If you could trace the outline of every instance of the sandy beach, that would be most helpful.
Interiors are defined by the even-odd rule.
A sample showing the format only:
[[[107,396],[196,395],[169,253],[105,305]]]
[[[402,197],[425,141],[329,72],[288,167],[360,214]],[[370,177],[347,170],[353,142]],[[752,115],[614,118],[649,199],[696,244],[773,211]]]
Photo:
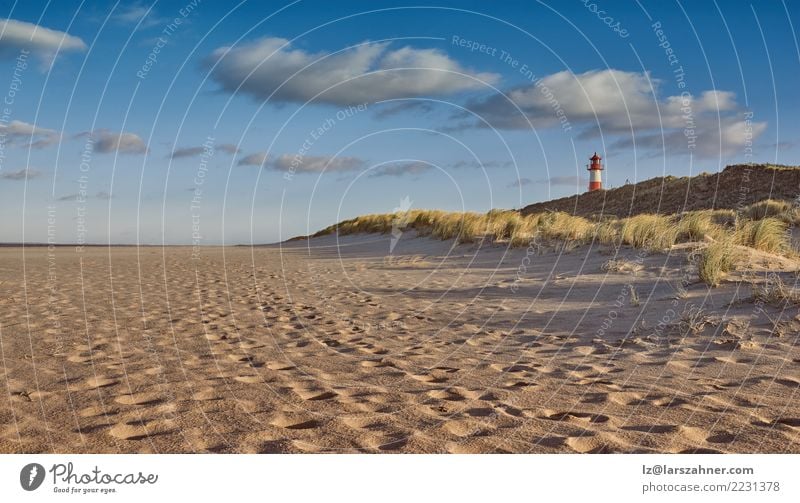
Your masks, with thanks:
[[[539,244],[518,248],[416,238],[409,231],[390,253],[388,235],[329,236],[264,247],[202,248],[194,261],[191,247],[89,247],[77,254],[74,247],[0,248],[0,358],[0,452],[225,452],[244,453],[351,452],[485,453],[602,452],[800,452],[800,351],[797,344],[800,325],[797,308],[783,309],[753,298],[753,287],[777,274],[790,282],[791,263],[765,254],[712,290],[699,281],[685,249],[662,253],[584,245],[572,247]]]

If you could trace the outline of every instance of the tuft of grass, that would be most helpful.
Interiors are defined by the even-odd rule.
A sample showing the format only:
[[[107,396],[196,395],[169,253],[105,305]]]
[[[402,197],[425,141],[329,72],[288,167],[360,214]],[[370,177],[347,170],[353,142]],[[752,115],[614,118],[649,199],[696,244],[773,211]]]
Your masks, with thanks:
[[[711,243],[703,249],[698,262],[698,273],[701,280],[711,286],[717,286],[721,281],[733,268],[739,257],[739,253],[732,239],[727,239]]]
[[[620,243],[622,226],[619,220],[606,219],[597,223],[594,231],[596,240],[600,243],[617,247]]]
[[[777,217],[788,212],[793,208],[790,202],[779,200],[767,199],[750,205],[745,208],[743,212],[744,217],[751,220],[759,220],[771,217]]]
[[[718,274],[713,273],[714,256],[719,255],[718,249],[737,244],[772,253],[793,255],[787,230],[787,222],[800,221],[800,208],[793,207],[787,202],[767,200],[750,206],[744,213],[757,219],[743,218],[737,222],[736,213],[731,210],[704,210],[687,212],[677,216],[642,214],[626,218],[605,218],[596,222],[564,212],[546,212],[523,215],[513,210],[494,210],[484,214],[468,212],[449,212],[438,210],[412,210],[397,213],[364,215],[344,221],[321,230],[312,236],[322,236],[337,232],[342,235],[361,233],[388,233],[397,227],[415,230],[418,235],[466,243],[487,240],[506,243],[512,246],[528,246],[532,240],[566,242],[571,247],[592,241],[617,248],[624,245],[656,251],[668,249],[678,242],[693,242],[707,240],[725,244],[712,245],[708,253],[709,273],[706,277],[712,282],[719,282]]]
[[[537,222],[537,228],[541,230],[544,238],[556,240],[566,240],[584,242],[588,242],[594,233],[595,225],[585,218],[561,212],[550,212],[542,215]]]
[[[735,226],[737,219],[737,215],[734,210],[726,209],[718,209],[714,210],[704,210],[709,212],[711,216],[712,223],[725,228],[732,228]]]
[[[623,242],[637,248],[642,248],[650,250],[661,250],[669,248],[674,245],[677,240],[678,234],[678,229],[671,218],[663,215],[641,214],[625,219],[623,224],[621,233]]]
[[[725,233],[725,229],[721,226],[715,223],[715,216],[713,210],[696,211],[688,212],[681,215],[677,223],[677,234],[676,239],[679,241],[687,241],[689,242],[702,241],[708,236],[714,239],[720,239]]]
[[[489,233],[495,241],[511,240],[513,237],[524,224],[525,218],[521,216],[518,212],[512,211],[492,211],[487,214],[487,224]]]
[[[642,265],[635,262],[631,262],[624,259],[609,259],[601,265],[601,270],[605,272],[612,272],[616,273],[623,272],[637,272],[643,268]]]
[[[685,306],[678,323],[678,326],[681,333],[687,335],[690,333],[695,334],[701,331],[709,321],[703,308],[695,305],[688,305]]]
[[[737,230],[735,234],[736,240],[739,244],[760,250],[772,253],[784,253],[790,249],[789,237],[787,233],[787,225],[782,221],[776,218],[768,217],[759,220],[743,222]]]
[[[640,297],[633,284],[627,284],[628,287],[630,295],[629,299],[630,303],[631,306],[636,307],[640,305]]]
[[[768,281],[761,285],[753,285],[753,298],[762,302],[780,307],[789,304],[800,305],[800,292],[783,282],[779,275],[771,275]]]

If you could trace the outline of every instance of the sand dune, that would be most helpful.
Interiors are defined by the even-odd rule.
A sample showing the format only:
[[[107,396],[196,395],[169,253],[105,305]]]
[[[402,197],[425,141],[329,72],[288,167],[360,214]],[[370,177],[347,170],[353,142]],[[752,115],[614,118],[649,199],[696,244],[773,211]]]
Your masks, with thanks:
[[[389,255],[389,236],[333,236],[269,247],[204,248],[195,262],[190,248],[88,248],[80,255],[72,249],[25,248],[4,248],[0,250],[0,358],[0,452],[800,452],[800,355],[798,306],[780,307],[753,300],[751,283],[763,282],[768,269],[795,283],[789,265],[762,260],[751,270],[735,272],[717,289],[701,284],[683,249],[669,255],[583,246],[572,249],[460,245],[406,236]]]

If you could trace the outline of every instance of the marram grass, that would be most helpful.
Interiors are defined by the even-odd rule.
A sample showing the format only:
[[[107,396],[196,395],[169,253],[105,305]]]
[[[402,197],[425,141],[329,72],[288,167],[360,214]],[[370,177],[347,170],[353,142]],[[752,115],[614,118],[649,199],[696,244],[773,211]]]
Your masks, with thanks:
[[[767,200],[747,207],[738,215],[732,210],[704,210],[687,212],[679,215],[642,214],[620,219],[608,218],[596,221],[562,212],[547,212],[525,215],[513,210],[493,210],[485,214],[470,212],[449,212],[438,210],[411,210],[404,212],[365,215],[341,222],[318,232],[314,237],[337,232],[341,235],[361,233],[389,233],[395,230],[414,230],[420,235],[466,243],[486,241],[505,243],[514,247],[528,246],[534,239],[540,242],[567,242],[580,244],[593,242],[613,246],[627,245],[656,252],[668,250],[677,243],[708,242],[701,253],[698,268],[699,278],[710,285],[717,285],[733,267],[738,255],[737,244],[770,253],[794,255],[787,232],[787,223],[796,217],[797,209],[785,202]]]

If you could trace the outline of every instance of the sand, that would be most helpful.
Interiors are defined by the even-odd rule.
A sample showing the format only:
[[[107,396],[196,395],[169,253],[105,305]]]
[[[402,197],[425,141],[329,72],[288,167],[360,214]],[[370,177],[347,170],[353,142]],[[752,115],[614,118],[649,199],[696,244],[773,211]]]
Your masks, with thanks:
[[[777,271],[789,284],[797,281],[786,261],[763,255],[714,290],[699,282],[684,248],[666,254],[593,247],[534,246],[509,250],[500,245],[455,245],[406,234],[390,255],[389,236],[333,236],[269,247],[202,248],[196,261],[189,247],[166,247],[58,248],[12,248],[0,248],[0,452],[224,452],[247,453],[342,452],[510,453],[574,452],[800,452],[800,319],[797,307],[770,305],[752,298],[752,284],[763,282],[767,271]]]

